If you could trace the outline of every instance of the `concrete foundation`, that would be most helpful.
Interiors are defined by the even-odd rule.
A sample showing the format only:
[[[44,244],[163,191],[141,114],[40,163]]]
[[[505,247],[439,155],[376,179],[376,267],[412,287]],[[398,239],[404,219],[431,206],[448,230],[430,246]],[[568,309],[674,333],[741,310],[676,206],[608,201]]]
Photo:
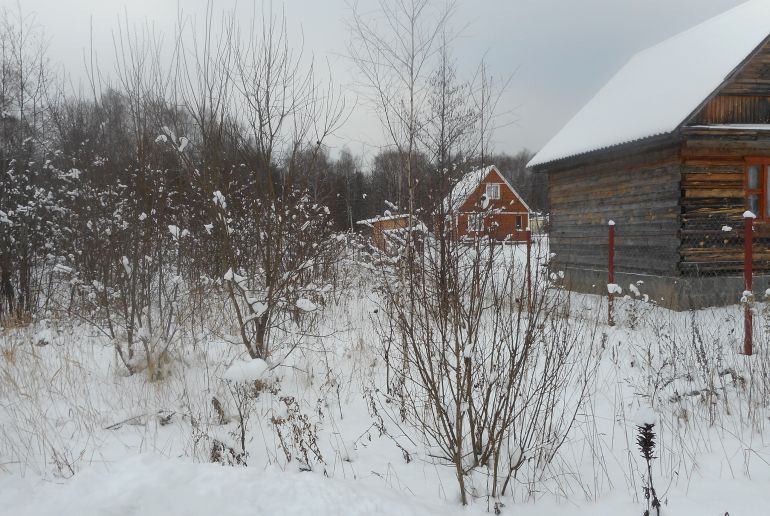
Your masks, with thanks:
[[[616,272],[616,282],[623,290],[623,294],[630,294],[629,284],[635,284],[642,294],[647,294],[649,298],[661,306],[678,311],[730,305],[739,303],[744,290],[744,280],[742,275],[733,275],[706,277],[685,277],[663,276]],[[558,268],[564,272],[564,287],[577,292],[602,295],[607,295],[607,271],[566,267]],[[770,286],[770,274],[754,275],[753,284],[753,292],[757,299],[764,299],[764,293]],[[640,281],[644,282],[640,286],[636,283]]]

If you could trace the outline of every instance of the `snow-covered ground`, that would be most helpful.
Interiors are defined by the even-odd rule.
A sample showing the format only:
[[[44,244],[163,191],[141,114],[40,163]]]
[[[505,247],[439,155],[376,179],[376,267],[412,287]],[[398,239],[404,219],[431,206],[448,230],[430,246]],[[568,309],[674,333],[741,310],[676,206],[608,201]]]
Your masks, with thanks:
[[[175,514],[195,516],[223,514],[232,515],[321,515],[401,516],[435,514],[463,514],[459,508],[438,500],[424,501],[389,488],[348,480],[338,480],[311,473],[283,472],[275,468],[230,468],[146,454],[127,457],[109,465],[89,466],[67,483],[35,483],[15,478],[5,479],[0,495],[0,502],[5,514],[24,515],[47,515],[51,514],[165,516]]]
[[[144,374],[127,376],[115,357],[113,346],[84,322],[65,317],[42,319],[29,326],[5,328],[0,336],[0,509],[3,514],[320,514],[483,514],[494,507],[481,488],[469,508],[460,507],[454,471],[422,447],[418,431],[397,441],[382,431],[406,428],[377,419],[372,400],[385,375],[376,322],[382,316],[371,270],[350,262],[348,291],[324,308],[317,330],[298,344],[290,362],[274,367],[262,361],[249,361],[226,323],[212,312],[209,328],[199,328],[191,341],[174,349],[161,377],[151,382]],[[636,444],[638,418],[654,414],[658,444],[652,470],[664,514],[691,515],[762,514],[770,503],[769,346],[770,304],[756,305],[756,356],[740,356],[743,323],[740,306],[677,314],[633,298],[617,301],[618,326],[606,327],[606,306],[599,297],[571,294],[571,318],[580,321],[587,352],[580,358],[595,361],[597,368],[588,395],[565,442],[545,473],[533,479],[524,468],[501,506],[502,514],[641,514],[644,508],[642,485],[646,468]],[[243,398],[239,382],[259,378],[260,389],[256,398]],[[503,252],[521,266],[522,246],[506,246]]]

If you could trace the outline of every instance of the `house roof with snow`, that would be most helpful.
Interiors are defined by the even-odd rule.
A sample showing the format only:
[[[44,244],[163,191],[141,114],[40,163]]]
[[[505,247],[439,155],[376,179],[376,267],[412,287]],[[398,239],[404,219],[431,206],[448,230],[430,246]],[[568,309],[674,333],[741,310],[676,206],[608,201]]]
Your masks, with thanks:
[[[391,214],[388,210],[383,215],[372,218],[357,221],[356,224],[372,227],[378,223],[406,219],[410,218],[408,214]],[[422,231],[427,230],[426,226],[416,217],[413,217],[412,224],[413,228]],[[400,231],[405,228],[394,228],[386,231]]]
[[[527,211],[531,211],[527,204],[494,165],[491,165],[486,167],[469,172],[462,177],[455,185],[452,189],[449,195],[444,198],[443,205],[445,213],[452,213],[458,211],[468,198],[489,174],[494,171],[500,179],[513,193],[521,202]]]
[[[402,219],[410,216],[407,214],[399,214],[393,215],[389,212],[387,212],[381,216],[377,216],[373,218],[356,221],[358,225],[371,225],[378,222],[382,222]]]
[[[468,197],[488,174],[496,167],[489,166],[466,173],[454,186],[448,195],[444,200],[444,210],[448,213],[458,210]]]
[[[533,157],[527,166],[537,166],[594,151],[674,132],[696,112],[744,62],[760,48],[770,34],[770,0],[751,0],[645,50],[638,53]]]

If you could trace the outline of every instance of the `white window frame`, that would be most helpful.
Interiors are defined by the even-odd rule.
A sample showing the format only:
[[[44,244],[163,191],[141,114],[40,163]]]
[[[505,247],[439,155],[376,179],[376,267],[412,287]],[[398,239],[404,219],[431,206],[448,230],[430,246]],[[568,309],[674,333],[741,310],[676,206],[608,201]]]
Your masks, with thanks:
[[[495,200],[500,200],[501,185],[498,183],[486,183],[486,189],[485,193],[488,199]],[[496,192],[494,196],[490,192],[490,189],[492,189]]]
[[[484,227],[484,213],[469,213],[467,219],[467,232],[479,232],[483,231]]]

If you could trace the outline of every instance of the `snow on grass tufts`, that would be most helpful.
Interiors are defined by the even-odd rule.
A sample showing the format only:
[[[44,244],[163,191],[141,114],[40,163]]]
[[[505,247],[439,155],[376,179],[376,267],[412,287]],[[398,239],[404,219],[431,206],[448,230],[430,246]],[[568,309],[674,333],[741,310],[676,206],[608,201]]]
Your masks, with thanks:
[[[269,368],[268,364],[262,359],[257,358],[246,361],[239,361],[232,364],[223,374],[223,379],[238,383],[244,383],[251,382],[262,379]]]

